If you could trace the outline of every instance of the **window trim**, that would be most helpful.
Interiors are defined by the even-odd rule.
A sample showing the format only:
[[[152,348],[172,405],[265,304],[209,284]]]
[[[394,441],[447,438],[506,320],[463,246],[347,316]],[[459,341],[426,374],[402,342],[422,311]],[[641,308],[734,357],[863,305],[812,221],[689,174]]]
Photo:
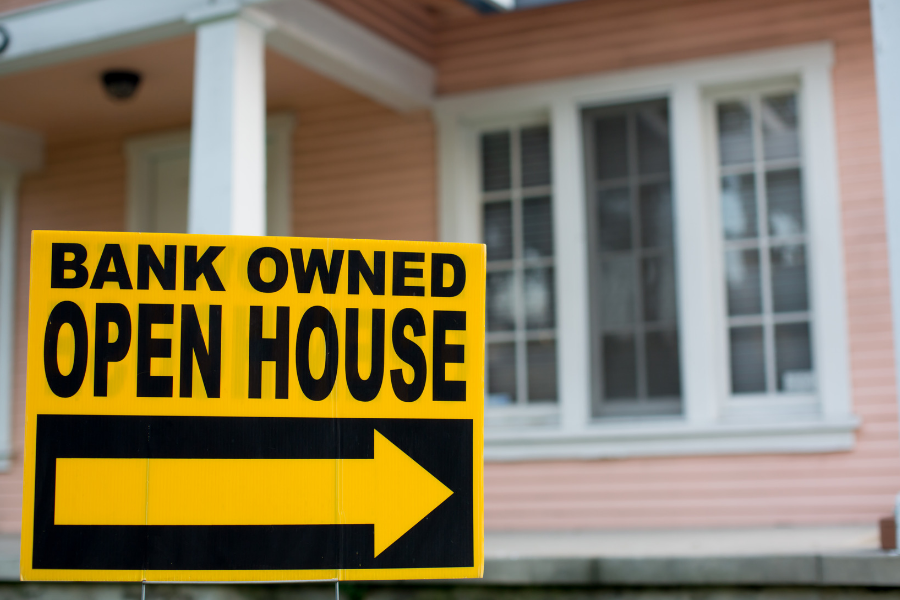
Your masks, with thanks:
[[[488,460],[772,452],[830,452],[852,449],[858,421],[851,413],[845,291],[831,72],[834,44],[820,42],[788,47],[444,97],[434,107],[438,131],[439,189],[439,229],[441,240],[480,243],[480,203],[477,158],[477,132],[489,124],[544,114],[549,114],[554,192],[553,204],[556,268],[559,424],[522,426],[513,417],[489,416],[485,452]],[[704,104],[707,91],[752,82],[792,77],[801,81],[801,114],[804,121],[818,124],[803,130],[805,200],[809,208],[809,248],[814,266],[810,290],[816,306],[815,342],[819,389],[819,415],[799,415],[794,421],[761,420],[759,415],[743,415],[739,426],[724,415],[722,390],[728,370],[721,367],[720,324],[708,316],[720,312],[721,278],[714,260],[719,221],[709,205],[718,199],[709,179],[715,174]],[[648,419],[591,419],[590,338],[585,323],[590,323],[585,188],[580,112],[584,107],[668,97],[672,127],[672,169],[675,215],[677,293],[682,369],[683,415]],[[712,377],[707,365],[718,364]]]
[[[531,339],[552,339],[556,344],[558,328],[558,315],[554,314],[554,323],[552,327],[530,330],[520,322],[509,332],[486,332],[486,343],[490,344],[496,338],[509,336],[516,346],[516,367],[518,396],[510,406],[491,406],[487,412],[493,423],[514,423],[518,425],[555,424],[559,418],[558,401],[550,402],[538,401],[531,404],[526,397],[521,395],[523,389],[528,390],[526,357],[524,348]],[[510,133],[511,155],[511,186],[508,190],[484,191],[478,186],[479,243],[484,239],[483,211],[485,206],[493,202],[507,200],[511,202],[514,215],[517,210],[520,215],[526,198],[533,198],[536,189],[543,189],[553,202],[554,186],[552,179],[549,184],[527,187],[522,185],[519,163],[521,131],[532,127],[547,126],[549,122],[547,116],[529,115],[525,118],[507,120],[502,123],[494,122],[476,128],[475,135],[480,140],[482,134],[505,131]],[[518,249],[514,241],[513,248],[514,252],[507,269],[520,279],[519,284],[515,286],[516,302],[523,303],[521,280],[529,266],[530,261],[517,254]],[[554,241],[554,253],[536,260],[555,269],[557,260]],[[475,153],[473,159],[479,182],[483,179],[480,151]],[[518,321],[525,321],[520,306],[516,317]],[[485,384],[489,386],[489,374],[486,368]],[[521,238],[523,231],[519,230],[513,235]],[[517,221],[513,218],[513,228]]]
[[[815,418],[819,411],[825,387],[818,359],[830,350],[822,346],[820,334],[823,319],[818,309],[819,299],[812,290],[817,268],[824,268],[813,242],[814,235],[813,224],[808,224],[802,236],[807,253],[806,262],[810,305],[806,311],[810,330],[813,370],[816,380],[816,392],[809,394],[780,394],[775,393],[735,394],[731,391],[728,335],[730,326],[727,311],[727,296],[724,278],[724,253],[726,244],[721,232],[722,219],[719,184],[721,169],[718,160],[718,143],[716,133],[716,103],[722,100],[742,98],[749,94],[760,96],[767,93],[790,91],[796,95],[800,114],[799,125],[801,146],[799,159],[804,218],[808,220],[816,209],[810,201],[807,149],[806,145],[808,120],[804,112],[808,93],[804,93],[802,82],[797,78],[780,78],[709,89],[704,93],[704,110],[706,141],[709,146],[711,166],[709,176],[710,202],[709,209],[715,216],[714,244],[718,253],[713,256],[720,278],[720,300],[717,304],[718,309],[714,315],[719,327],[718,354],[721,359],[719,369],[724,369],[720,391],[722,419],[735,422],[760,420],[765,413],[780,415],[787,419],[804,416]],[[768,238],[764,246],[755,245],[767,251],[772,247]],[[772,319],[773,313],[761,315],[763,322]],[[766,361],[774,361],[776,357],[766,355]],[[757,227],[768,227],[767,223],[759,223]],[[754,176],[759,166],[754,164]],[[775,373],[768,373],[767,377],[775,377]]]
[[[126,231],[144,231],[149,218],[146,210],[149,205],[149,192],[151,185],[151,164],[157,157],[181,148],[190,149],[191,134],[189,130],[177,130],[132,138],[125,143],[125,151],[128,164],[127,168]],[[265,235],[292,236],[291,163],[291,144],[295,121],[294,114],[283,113],[266,117],[266,133],[275,153],[267,158],[271,163],[268,168],[275,175],[267,180],[267,185],[270,189],[271,200],[267,207],[267,223],[275,223],[279,228],[274,231],[267,231]]]

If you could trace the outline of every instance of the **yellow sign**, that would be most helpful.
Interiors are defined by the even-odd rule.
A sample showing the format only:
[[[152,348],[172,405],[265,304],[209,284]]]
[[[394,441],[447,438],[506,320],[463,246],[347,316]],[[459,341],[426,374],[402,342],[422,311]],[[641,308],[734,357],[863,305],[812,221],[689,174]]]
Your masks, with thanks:
[[[356,240],[117,233],[34,232],[32,243],[21,574],[22,580],[139,581],[224,581],[351,580],[481,577],[483,567],[483,462],[485,254],[482,245]]]

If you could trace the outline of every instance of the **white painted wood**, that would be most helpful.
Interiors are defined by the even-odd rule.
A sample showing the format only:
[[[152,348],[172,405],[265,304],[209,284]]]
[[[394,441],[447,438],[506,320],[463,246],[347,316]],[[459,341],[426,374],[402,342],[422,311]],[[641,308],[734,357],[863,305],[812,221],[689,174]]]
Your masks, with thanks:
[[[818,393],[823,417],[828,421],[846,419],[851,413],[851,386],[849,368],[849,350],[843,240],[842,236],[835,123],[830,63],[816,67],[808,66],[802,73],[801,107],[802,151],[805,157],[803,184],[805,191],[805,208],[809,223],[809,240],[813,311],[814,365],[818,380]]]
[[[269,36],[269,44],[274,48],[312,69],[390,107],[400,110],[410,110],[429,106],[434,95],[435,71],[431,65],[332,9],[313,0],[280,0],[251,11],[267,15],[275,24]]]
[[[717,260],[710,260],[715,255],[715,247],[708,232],[718,231],[715,211],[711,209],[705,193],[708,152],[705,152],[703,106],[699,88],[694,82],[686,81],[674,85],[670,98],[675,237],[676,241],[676,272],[679,324],[679,337],[684,415],[687,423],[696,426],[710,424],[716,420],[726,364],[722,359],[722,353],[716,352],[718,333],[716,316],[721,284]]]
[[[153,215],[157,212],[158,197],[161,191],[157,183],[162,176],[160,168],[180,161],[189,164],[191,134],[187,131],[176,131],[133,138],[126,142],[125,149],[128,165],[128,193],[126,205],[126,224],[129,231],[147,231],[182,232],[187,230],[186,217],[182,220],[160,228]],[[267,118],[267,164],[267,222],[266,235],[292,235],[291,167],[291,141],[295,119],[293,115],[285,113]],[[170,187],[175,193],[175,198],[171,199],[180,205],[179,211],[186,215],[188,200],[188,187],[184,184],[182,188]],[[163,182],[167,186],[171,186],[171,182]]]
[[[557,367],[562,429],[568,432],[582,431],[591,418],[591,361],[588,254],[585,196],[580,118],[578,107],[570,99],[560,99],[551,106],[551,145],[553,184],[553,213],[555,261],[557,337]]]
[[[547,428],[513,431],[506,429],[485,430],[485,459],[489,461],[513,461],[617,458],[725,454],[816,453],[848,451],[854,447],[854,433],[860,422],[851,418],[838,421],[824,422],[819,420],[769,424],[713,424],[702,426],[686,426],[682,420],[674,419],[643,423],[627,422],[593,424],[577,435]]]
[[[266,189],[267,214],[266,235],[275,236],[293,236],[293,222],[291,174],[292,141],[295,124],[294,114],[273,115],[267,119],[266,170]]]
[[[900,347],[897,342],[900,338],[900,171],[897,167],[900,162],[900,84],[900,39],[897,34],[900,29],[900,4],[894,0],[870,0],[875,56],[882,165],[886,215],[886,225],[889,251],[895,368],[895,376],[900,382]]]
[[[216,234],[264,235],[266,224],[265,187],[265,135],[264,30],[258,23],[238,15],[199,24],[197,28],[192,123],[190,197],[188,209],[188,229],[189,233]]]
[[[586,267],[580,267],[565,277],[558,266],[557,288],[560,349],[561,417],[558,427],[525,414],[521,418],[496,414],[489,421],[485,457],[497,460],[755,452],[826,452],[852,449],[856,422],[851,413],[844,282],[834,124],[830,78],[833,50],[831,43],[817,43],[763,51],[445,97],[435,101],[439,140],[441,237],[448,241],[480,241],[481,224],[478,209],[477,130],[549,111],[554,140],[554,189],[557,250],[587,263],[587,243],[581,232],[584,209],[583,149],[578,131],[572,132],[582,107],[659,97],[669,97],[672,126],[678,286],[684,418],[590,421],[589,354],[586,342],[588,297]],[[712,123],[707,94],[728,87],[783,80],[801,81],[802,119],[818,126],[804,128],[805,179],[810,225],[816,357],[820,392],[815,397],[756,397],[743,402],[730,401],[727,348],[722,339],[725,324],[716,169]],[[574,356],[575,347],[584,345],[580,355]]]
[[[19,176],[16,170],[0,165],[0,470],[8,470],[12,447],[12,414],[14,387],[15,302],[16,298],[15,287],[17,260],[17,248],[18,206],[17,191]]]

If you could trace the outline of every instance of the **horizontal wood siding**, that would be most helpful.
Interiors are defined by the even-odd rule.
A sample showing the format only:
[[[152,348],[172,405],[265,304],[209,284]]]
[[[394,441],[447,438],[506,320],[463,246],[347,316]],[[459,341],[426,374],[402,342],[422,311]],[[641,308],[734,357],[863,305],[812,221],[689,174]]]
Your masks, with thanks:
[[[20,10],[28,7],[47,2],[53,0],[0,0],[0,15],[9,12]]]
[[[401,115],[348,94],[336,103],[310,108],[303,112],[295,137],[293,183],[295,200],[294,230],[297,235],[357,238],[433,240],[436,236],[434,128],[428,112]]]
[[[895,494],[900,490],[900,449],[895,381],[875,84],[868,0],[584,0],[568,4],[488,17],[472,24],[445,27],[438,36],[439,92],[449,94],[815,41],[832,40],[835,44],[834,82],[849,317],[853,412],[863,420],[853,452],[817,455],[738,456],[561,462],[495,463],[486,465],[486,527],[493,529],[712,526],[871,522],[891,513]]]

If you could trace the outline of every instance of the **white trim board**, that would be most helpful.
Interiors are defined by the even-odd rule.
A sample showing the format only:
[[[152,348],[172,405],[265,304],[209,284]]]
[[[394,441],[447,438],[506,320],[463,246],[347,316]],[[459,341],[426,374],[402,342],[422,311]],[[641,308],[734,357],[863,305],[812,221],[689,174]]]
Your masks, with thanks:
[[[689,426],[682,420],[651,422],[617,422],[592,425],[588,430],[572,435],[546,430],[518,431],[487,431],[485,441],[485,460],[504,462],[565,459],[595,459],[730,454],[767,454],[776,453],[795,454],[849,451],[854,448],[854,434],[860,425],[857,419],[849,419],[835,422],[809,421],[790,423],[745,425],[719,424],[704,426]]]
[[[14,398],[15,317],[17,261],[18,195],[19,172],[0,164],[0,471],[8,471],[12,449],[12,422]]]
[[[851,412],[843,259],[832,92],[829,82],[834,50],[830,41],[457,95],[437,99],[440,234],[443,241],[480,242],[481,223],[478,178],[478,133],[514,119],[549,114],[553,141],[554,229],[557,261],[559,418],[556,425],[525,427],[528,420],[489,414],[485,453],[487,458],[508,460],[756,452],[827,452],[852,449],[856,424]],[[811,292],[816,312],[814,346],[818,394],[811,410],[798,410],[792,399],[781,410],[776,402],[766,402],[765,410],[724,411],[729,394],[726,371],[717,365],[723,280],[716,257],[720,232],[717,209],[716,164],[708,138],[711,124],[706,116],[708,94],[734,85],[751,85],[787,79],[799,82],[806,192],[811,260]],[[583,142],[581,138],[581,112],[584,108],[663,97],[669,100],[673,162],[677,282],[683,414],[648,439],[642,423],[591,419],[589,306]],[[740,433],[735,427],[751,427],[753,432]]]
[[[145,231],[149,217],[146,213],[152,176],[151,167],[152,161],[161,156],[182,149],[189,152],[191,135],[187,129],[133,138],[125,143],[125,149],[128,165],[128,176],[126,210],[126,231]],[[268,117],[266,122],[267,146],[273,152],[266,157],[269,163],[267,170],[271,176],[267,178],[268,193],[267,216],[267,235],[287,236],[292,235],[292,211],[291,166],[292,140],[296,119],[293,114],[283,113]]]

